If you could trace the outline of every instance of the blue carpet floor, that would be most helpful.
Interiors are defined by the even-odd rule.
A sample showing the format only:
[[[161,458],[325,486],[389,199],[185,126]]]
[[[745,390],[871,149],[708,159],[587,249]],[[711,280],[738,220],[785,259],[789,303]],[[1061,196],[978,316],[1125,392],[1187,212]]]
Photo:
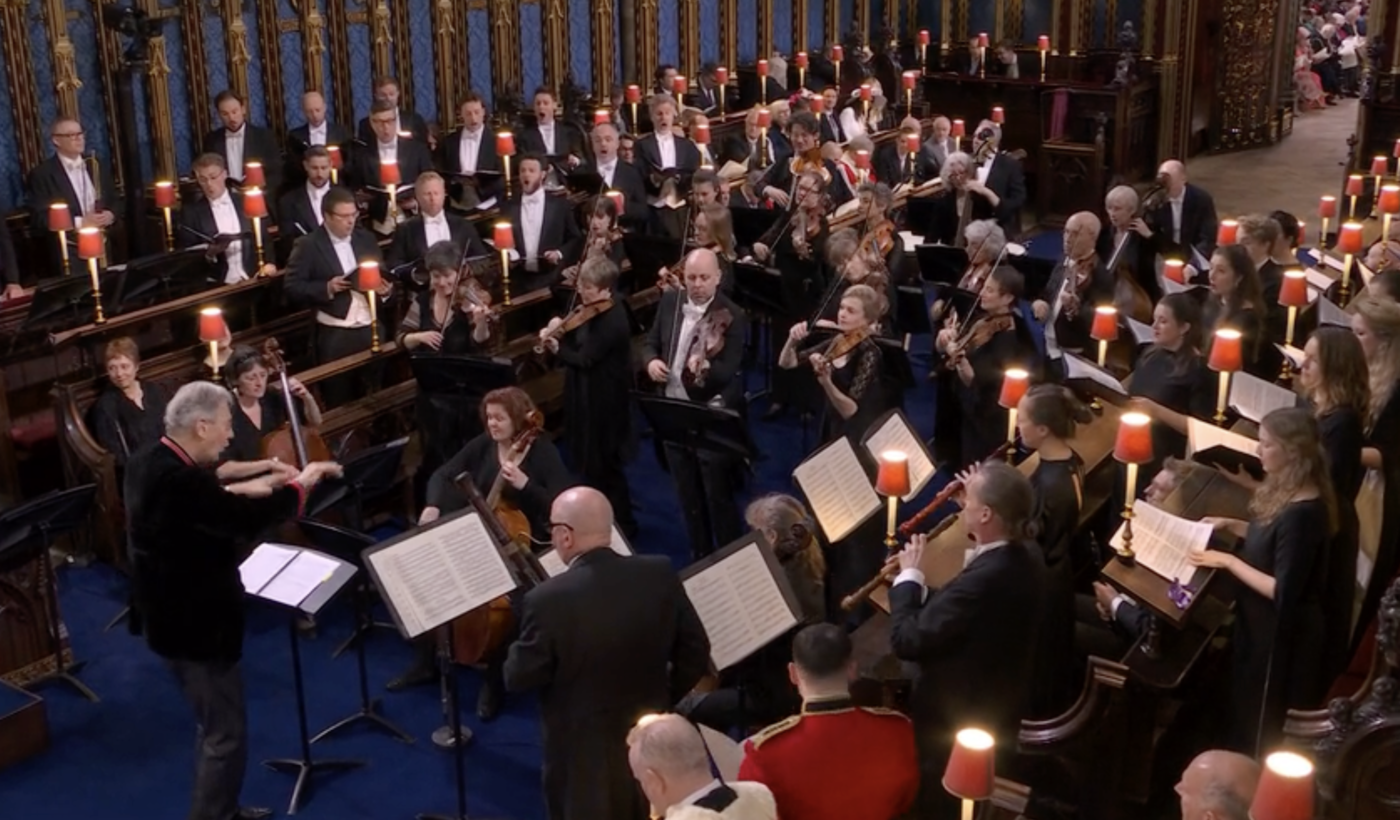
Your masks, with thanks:
[[[160,820],[184,817],[192,780],[193,720],[169,674],[142,642],[120,628],[104,633],[101,628],[123,606],[126,584],[118,574],[103,566],[64,569],[59,576],[61,607],[78,657],[88,663],[80,675],[103,699],[93,705],[59,684],[43,688],[52,744],[47,753],[0,773],[0,820]],[[443,721],[437,686],[391,695],[382,686],[410,661],[410,649],[397,635],[380,631],[367,644],[371,693],[382,697],[381,712],[418,739],[410,746],[367,728],[355,728],[312,747],[314,757],[363,758],[369,765],[349,773],[317,776],[299,815],[310,820],[388,820],[426,811],[451,814],[455,807],[451,755],[434,747],[428,737]],[[544,817],[540,786],[541,745],[534,699],[511,697],[497,721],[482,725],[473,712],[480,677],[470,670],[460,675],[464,723],[476,733],[467,751],[468,808],[471,816],[533,820]],[[259,765],[263,759],[298,756],[298,732],[286,617],[254,605],[250,613],[244,664],[251,733],[251,762],[244,794],[245,803],[285,810],[294,781]],[[322,615],[319,637],[302,643],[311,734],[358,708],[354,653],[332,660],[329,653],[350,631],[348,606],[337,603]],[[679,565],[688,550],[673,487],[646,445],[628,472],[641,530],[636,547],[641,552],[670,555]],[[754,435],[761,452],[747,496],[794,489],[790,474],[802,456],[802,430],[794,419],[766,423],[756,420],[765,405],[759,402],[752,413]],[[932,436],[933,388],[922,378],[928,367],[926,336],[910,345],[919,384],[905,396],[905,410],[923,437]],[[925,490],[925,498],[946,480],[938,478]]]

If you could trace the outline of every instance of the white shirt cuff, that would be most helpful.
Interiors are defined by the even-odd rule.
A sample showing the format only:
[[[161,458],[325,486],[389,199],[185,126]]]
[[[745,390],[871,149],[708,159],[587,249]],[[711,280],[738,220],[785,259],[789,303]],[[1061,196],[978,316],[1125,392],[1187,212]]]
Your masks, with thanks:
[[[913,582],[923,586],[925,585],[925,577],[923,572],[916,568],[908,568],[900,571],[893,582],[892,586],[908,582]]]
[[[1118,594],[1111,600],[1110,607],[1110,617],[1116,620],[1118,609],[1125,603],[1133,603],[1126,595]]]

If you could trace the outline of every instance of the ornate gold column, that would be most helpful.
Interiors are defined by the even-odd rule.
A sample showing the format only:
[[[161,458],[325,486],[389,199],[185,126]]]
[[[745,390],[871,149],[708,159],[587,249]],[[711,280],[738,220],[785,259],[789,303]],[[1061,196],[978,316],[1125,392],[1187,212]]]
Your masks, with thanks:
[[[394,73],[399,83],[403,105],[410,110],[418,110],[415,97],[416,91],[412,68],[413,60],[409,18],[409,2],[405,1],[393,3],[391,25],[391,42],[395,47],[391,49],[394,60]]]
[[[173,119],[168,86],[170,70],[166,49],[166,38],[162,33],[150,39],[148,54],[149,65],[146,78],[146,90],[152,139],[154,144],[154,164],[155,178],[170,180],[177,176],[174,145]],[[152,19],[173,14],[160,10],[158,0],[142,0],[143,9]]]
[[[821,0],[825,3],[826,17],[825,24],[826,36],[824,45],[828,45],[841,42],[842,37],[840,13],[841,7],[839,0]]]
[[[545,72],[546,84],[557,89],[562,87],[568,73],[570,47],[569,42],[566,0],[545,0],[541,10],[544,24]],[[606,98],[607,94],[606,89],[599,97]]]
[[[303,60],[304,89],[325,92],[324,62],[326,21],[314,0],[300,0],[300,19]]]
[[[594,0],[592,7],[592,43],[594,82],[595,92],[599,95],[609,93],[614,84],[615,54],[614,50],[615,38],[615,0]]]
[[[700,20],[699,0],[679,0],[681,70],[686,77],[698,77],[700,64],[699,45]]]
[[[371,11],[369,22],[369,32],[371,47],[371,63],[373,72],[376,77],[390,76],[392,72],[391,53],[394,40],[391,31],[391,13],[386,0],[377,0]],[[399,78],[401,93],[404,91],[403,78]]]
[[[1064,13],[1063,6],[1064,0],[1052,0],[1051,9],[1051,18],[1049,30],[1051,53],[1058,54],[1062,52],[1062,33]]]
[[[5,63],[12,109],[14,115],[21,170],[28,170],[44,158],[46,141],[43,137],[38,108],[37,87],[31,59],[32,55],[28,39],[27,0],[0,0],[0,41],[3,45],[0,54]]]
[[[278,3],[257,3],[259,48],[262,56],[261,70],[266,101],[266,112],[267,122],[263,124],[278,134],[285,133],[287,128],[287,115],[283,79],[282,63],[278,57],[280,50],[281,21],[278,14]],[[294,18],[288,21],[295,27],[298,22]]]
[[[228,64],[229,88],[246,102],[249,92],[247,69],[250,59],[247,40],[247,30],[242,11],[242,0],[225,0],[222,14],[225,26],[226,49]]]
[[[888,27],[889,31],[894,33],[895,39],[898,39],[898,33],[900,30],[900,0],[885,0],[884,11],[884,23]],[[911,36],[914,29],[910,28]]]
[[[84,85],[78,76],[75,59],[75,49],[67,31],[67,17],[62,0],[46,0],[44,8],[51,58],[57,106],[60,116],[74,117],[78,115],[78,90]]]
[[[945,56],[950,52],[952,45],[952,10],[953,0],[939,0],[940,12],[940,53]]]
[[[1007,35],[1020,42],[1028,37],[1038,37],[1039,33],[1029,33],[1025,31],[1024,4],[1023,0],[1008,0],[1006,17]]]
[[[506,93],[524,94],[521,65],[518,0],[491,0],[491,40],[494,88],[498,95]]]
[[[993,27],[991,39],[993,47],[1003,39],[1005,35],[1005,0],[995,0],[993,10],[994,14]]]
[[[658,62],[658,11],[657,0],[636,0],[635,8],[636,20],[635,45],[637,56],[638,83],[645,89],[650,89]]]
[[[1113,47],[1116,45],[1117,14],[1118,0],[1106,0],[1105,9],[1105,24],[1104,29],[1106,46]]]
[[[1184,158],[1190,135],[1189,101],[1191,94],[1191,72],[1182,70],[1182,66],[1193,65],[1195,40],[1188,34],[1195,29],[1199,0],[1182,0],[1181,14],[1163,14],[1163,55],[1157,69],[1159,75],[1160,117],[1158,148],[1158,158]]]
[[[1156,39],[1156,25],[1158,9],[1158,0],[1144,0],[1143,7],[1143,21],[1141,37],[1143,57],[1150,61],[1157,56]]]
[[[457,121],[457,104],[467,87],[464,63],[466,50],[464,32],[459,29],[459,19],[465,27],[465,10],[460,15],[456,12],[454,0],[434,0],[432,8],[432,22],[434,34],[434,57],[437,74],[437,89],[439,121],[444,132]]]
[[[330,35],[331,77],[336,119],[350,128],[355,121],[353,98],[352,77],[349,64],[349,51],[348,32],[349,18],[345,3],[335,0],[331,0],[327,4],[327,22]]]
[[[186,88],[192,134],[198,139],[213,126],[210,117],[211,96],[207,76],[207,64],[203,38],[203,18],[206,11],[204,0],[181,0],[179,8],[179,21],[183,43],[182,56],[186,71]]]
[[[733,71],[737,68],[738,61],[737,48],[738,15],[737,8],[737,0],[721,0],[720,13],[720,36],[722,55],[722,63]],[[641,78],[644,84],[650,82],[650,74]]]
[[[773,26],[772,20],[773,16],[773,0],[759,0],[759,22],[757,52],[758,58],[765,59],[771,55],[774,49]],[[869,0],[856,0],[857,8],[865,4]],[[782,78],[785,83],[786,78]]]
[[[1070,15],[1070,56],[1076,56],[1089,47],[1092,37],[1092,4],[1090,0],[1071,0]]]
[[[809,10],[808,5],[808,0],[792,0],[792,28],[794,39],[793,53],[809,50],[810,31],[808,21]]]

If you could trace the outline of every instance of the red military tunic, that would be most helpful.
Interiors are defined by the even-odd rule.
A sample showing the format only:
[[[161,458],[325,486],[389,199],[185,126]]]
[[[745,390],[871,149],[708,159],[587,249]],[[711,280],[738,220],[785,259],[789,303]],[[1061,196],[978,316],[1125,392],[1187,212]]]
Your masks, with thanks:
[[[745,755],[738,778],[766,784],[774,795],[779,817],[800,820],[889,820],[908,811],[913,805],[920,781],[912,723],[906,716],[891,710],[854,707],[849,697],[806,701],[801,713],[766,728],[745,743]]]

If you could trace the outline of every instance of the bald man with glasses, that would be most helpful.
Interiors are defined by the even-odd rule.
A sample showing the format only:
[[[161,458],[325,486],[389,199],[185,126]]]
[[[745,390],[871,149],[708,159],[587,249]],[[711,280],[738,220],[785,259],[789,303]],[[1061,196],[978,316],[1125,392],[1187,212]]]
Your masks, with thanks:
[[[117,221],[117,215],[107,206],[114,196],[114,186],[109,170],[100,162],[89,162],[86,157],[86,133],[80,121],[70,118],[61,118],[53,123],[50,129],[50,139],[55,153],[34,167],[29,174],[28,182],[31,229],[35,236],[48,240],[50,208],[54,203],[66,204],[75,229],[86,226],[108,229]],[[50,247],[51,271],[59,270],[61,263],[57,246],[52,241],[46,241],[46,247]],[[83,264],[73,252],[69,258],[76,271]]]

